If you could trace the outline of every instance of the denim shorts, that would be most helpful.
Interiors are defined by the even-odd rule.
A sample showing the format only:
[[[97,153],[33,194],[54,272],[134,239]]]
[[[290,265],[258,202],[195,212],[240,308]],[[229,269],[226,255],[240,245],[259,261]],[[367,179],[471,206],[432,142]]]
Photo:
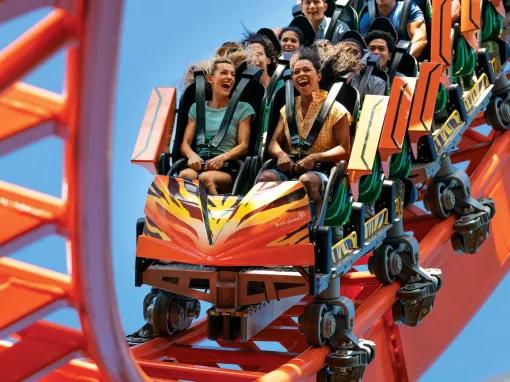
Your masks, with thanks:
[[[277,168],[269,168],[271,169],[266,169],[272,172],[276,175],[277,175],[279,181],[288,181],[297,178],[289,174],[287,174],[283,172]],[[323,193],[324,192],[329,178],[327,174],[321,171],[315,170],[311,170],[313,171],[308,171],[315,174],[320,178],[321,182],[321,193]]]

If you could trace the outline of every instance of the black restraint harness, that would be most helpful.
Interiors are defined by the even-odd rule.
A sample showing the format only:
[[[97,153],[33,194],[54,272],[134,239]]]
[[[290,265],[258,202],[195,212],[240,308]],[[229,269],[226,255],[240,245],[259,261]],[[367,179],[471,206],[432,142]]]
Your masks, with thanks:
[[[286,103],[285,109],[290,138],[291,147],[298,152],[298,156],[305,155],[308,150],[313,146],[334,103],[343,85],[343,82],[338,82],[334,83],[328,93],[328,95],[317,116],[307,137],[303,140],[299,135],[296,118],[295,111],[294,85],[292,81],[290,69],[284,72]]]
[[[209,144],[206,144],[206,128],[205,107],[206,103],[205,96],[205,76],[202,70],[195,72],[196,92],[195,98],[196,106],[196,145],[198,154],[210,159],[212,152],[219,146],[225,137],[240,99],[247,87],[250,81],[258,81],[263,73],[261,69],[249,67],[242,74],[241,79],[237,85],[230,99],[224,116],[217,132]]]

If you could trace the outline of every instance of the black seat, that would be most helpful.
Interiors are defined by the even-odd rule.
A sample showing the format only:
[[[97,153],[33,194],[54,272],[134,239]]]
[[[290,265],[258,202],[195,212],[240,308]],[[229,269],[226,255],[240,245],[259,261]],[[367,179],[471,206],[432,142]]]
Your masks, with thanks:
[[[399,40],[396,45],[392,57],[391,61],[388,66],[388,71],[387,71],[390,82],[392,82],[394,77],[399,73],[409,77],[416,77],[418,70],[417,62],[415,58],[409,54],[411,46],[411,42],[402,40]]]
[[[327,30],[325,34],[325,39],[330,40],[334,44],[339,43],[341,36],[334,33],[338,21],[345,23],[350,30],[358,30],[359,24],[358,14],[355,9],[347,5],[348,1],[342,2],[337,1],[334,7],[332,7],[333,11],[330,16],[331,20]],[[328,9],[329,12],[329,6]]]
[[[186,88],[181,96],[179,102],[173,141],[171,142],[170,149],[171,163],[173,164],[183,158],[180,149],[184,135],[184,132],[188,122],[188,114],[191,107],[197,100],[197,95],[196,88],[202,89],[199,93],[204,94],[204,100],[208,101],[212,99],[211,89],[206,86],[205,73],[202,71],[194,71],[195,81]],[[195,151],[196,147],[192,146]]]
[[[179,102],[179,106],[175,129],[174,138],[171,144],[170,151],[171,166],[168,173],[173,176],[186,166],[186,162],[180,151],[180,147],[184,136],[184,132],[188,123],[188,113],[193,103],[197,103],[197,132],[199,123],[206,123],[200,119],[205,118],[205,103],[212,98],[211,90],[206,85],[205,73],[202,71],[195,71],[195,81],[185,89]],[[226,114],[230,114],[230,121],[238,102],[246,102],[250,104],[256,112],[256,116],[251,121],[250,141],[247,156],[256,154],[255,143],[259,132],[258,131],[259,122],[258,117],[260,105],[264,94],[264,87],[260,84],[259,80],[262,73],[260,69],[249,67],[244,70],[240,76],[236,74],[236,84],[232,92]],[[192,143],[193,150],[197,150],[196,138]],[[203,105],[203,112],[200,105]]]
[[[299,13],[295,15],[293,19],[290,23],[289,26],[295,27],[299,29],[303,34],[304,38],[303,45],[308,46],[314,42],[315,38],[315,32],[311,24],[307,18],[303,15],[299,7]],[[299,5],[296,6],[300,7]]]

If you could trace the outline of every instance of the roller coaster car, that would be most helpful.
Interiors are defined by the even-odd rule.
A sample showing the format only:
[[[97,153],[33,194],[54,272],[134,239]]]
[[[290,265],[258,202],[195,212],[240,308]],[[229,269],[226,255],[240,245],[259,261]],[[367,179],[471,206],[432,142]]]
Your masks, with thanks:
[[[446,89],[446,123],[434,121],[436,100],[443,68],[439,63],[422,63],[418,77],[394,77],[390,96],[366,95],[361,111],[358,91],[343,81],[327,86],[328,96],[314,123],[319,127],[336,99],[356,117],[351,128],[353,144],[349,161],[332,165],[319,216],[311,217],[307,195],[299,181],[253,184],[258,173],[269,165],[266,151],[268,137],[272,136],[282,106],[294,111],[294,89],[287,61],[283,57],[271,85],[252,105],[262,105],[259,125],[252,126],[249,155],[242,163],[231,195],[208,196],[200,183],[175,177],[180,159],[178,151],[191,102],[205,103],[206,93],[199,90],[200,75],[192,88],[186,90],[181,100],[172,151],[162,156],[156,177],[148,192],[145,215],[137,224],[136,285],[148,284],[154,288],[144,299],[144,314],[153,335],[168,335],[188,327],[199,314],[201,300],[213,305],[207,312],[208,338],[247,341],[306,295],[312,296],[299,319],[299,328],[311,346],[329,344],[333,350],[325,360],[330,370],[349,370],[349,378],[359,379],[374,355],[375,344],[353,336],[354,304],[340,294],[340,277],[347,272],[366,254],[373,253],[368,260],[369,269],[381,283],[388,284],[398,279],[402,285],[393,308],[394,320],[409,325],[417,325],[430,310],[441,284],[441,271],[419,267],[417,240],[403,229],[403,206],[410,201],[408,190],[414,188],[410,175],[429,182],[426,204],[443,202],[461,217],[455,225],[457,246],[468,252],[475,252],[487,235],[488,222],[495,210],[489,199],[476,200],[470,196],[468,179],[448,166],[448,155],[469,123],[490,101],[495,66],[487,52],[482,50],[475,54],[474,85],[464,93],[460,83]],[[172,105],[159,118],[155,109],[146,115],[146,121],[163,121],[147,127],[153,133],[136,144],[141,148],[154,146],[157,154],[161,147],[149,140],[156,133],[168,140],[172,124]],[[463,65],[471,66],[457,48],[453,58],[464,62],[455,74],[465,76]],[[246,88],[255,82],[256,74],[248,72],[243,83]],[[231,99],[241,98],[237,87]],[[159,163],[154,153],[148,162]],[[290,126],[294,117],[291,112],[287,117]],[[441,212],[445,205],[431,207]]]
[[[210,196],[200,183],[165,175],[158,175],[149,189],[144,218],[137,225],[136,285],[148,284],[154,288],[144,299],[144,314],[153,335],[167,335],[186,328],[199,313],[199,299],[213,304],[207,312],[209,339],[247,340],[308,294],[314,296],[299,319],[299,327],[311,345],[319,346],[329,343],[334,349],[327,361],[330,368],[348,366],[355,373],[361,373],[374,356],[375,344],[353,336],[354,304],[340,294],[340,276],[348,272],[361,257],[382,245],[386,251],[369,265],[378,278],[387,284],[398,278],[404,284],[394,308],[395,320],[415,326],[431,308],[435,294],[440,286],[441,275],[439,271],[424,271],[418,265],[416,240],[402,231],[396,181],[384,180],[381,172],[374,171],[361,179],[361,201],[354,202],[349,190],[345,161],[332,167],[319,216],[311,218],[307,196],[300,182],[257,183],[244,195],[235,191],[230,195]],[[294,86],[289,72],[282,71],[285,86],[273,92],[266,92],[265,102],[271,104],[263,109],[262,126],[258,139],[273,132],[282,100],[289,110],[294,110]],[[332,85],[314,124],[321,127],[335,100],[339,101],[354,115],[358,115],[359,97],[357,90],[343,82]],[[183,134],[176,130],[174,150]],[[182,129],[186,123],[178,121],[176,129]],[[180,113],[187,113],[187,108],[180,106]],[[421,309],[415,309],[417,301]]]

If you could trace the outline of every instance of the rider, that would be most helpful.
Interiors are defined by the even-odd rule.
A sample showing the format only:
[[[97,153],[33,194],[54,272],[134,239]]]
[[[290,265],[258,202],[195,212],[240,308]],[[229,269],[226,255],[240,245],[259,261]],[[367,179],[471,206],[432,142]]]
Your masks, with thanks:
[[[209,194],[215,195],[231,191],[235,174],[235,168],[228,163],[245,155],[248,149],[250,130],[250,121],[255,112],[249,103],[239,102],[224,137],[217,147],[209,148],[203,152],[199,146],[197,152],[191,147],[196,135],[197,106],[194,102],[189,111],[189,117],[180,149],[187,162],[188,167],[181,171],[179,176],[191,179],[198,179],[203,183]],[[230,95],[235,83],[235,67],[231,60],[225,57],[217,57],[212,60],[207,77],[207,81],[212,89],[212,99],[205,104],[205,147],[216,137],[226,111]]]
[[[262,69],[263,73],[261,77],[260,82],[264,87],[268,86],[271,77],[275,69],[277,60],[279,55],[279,47],[275,46],[277,42],[272,42],[270,38],[263,34],[259,33],[249,33],[243,42],[244,43],[247,57],[247,61],[249,65]]]
[[[299,49],[303,45],[304,41],[304,36],[301,30],[296,27],[290,26],[282,29],[279,34],[278,37],[282,50],[282,52],[289,52],[293,53]]]
[[[388,32],[379,30],[371,30],[367,35],[365,39],[368,49],[371,53],[380,56],[380,69],[387,72],[388,66],[392,58],[392,54],[395,48],[395,40],[392,35]]]
[[[411,41],[411,47],[410,54],[418,58],[427,45],[427,34],[425,21],[423,13],[419,7],[411,0],[407,17],[407,24],[403,33],[399,38],[405,40]],[[376,16],[380,16],[388,18],[396,30],[398,31],[404,7],[404,1],[392,0],[376,0]],[[369,31],[371,21],[369,12],[364,12],[360,19],[359,27],[362,35],[366,36]]]
[[[262,182],[283,181],[297,176],[307,192],[313,212],[318,216],[322,202],[322,194],[323,188],[328,179],[327,171],[335,162],[348,158],[350,143],[349,127],[351,122],[351,116],[344,106],[335,101],[315,141],[309,150],[303,152],[298,148],[292,146],[285,105],[280,112],[280,118],[268,149],[269,154],[277,160],[277,168],[266,170],[262,172],[257,180]],[[295,114],[298,132],[301,140],[306,139],[319,112],[326,98],[328,93],[320,89],[319,84],[321,79],[320,68],[320,61],[317,53],[314,49],[305,47],[300,49],[291,59],[292,78],[294,85],[300,94],[295,99]]]
[[[301,5],[301,9],[304,15],[310,22],[316,34],[315,39],[324,39],[331,19],[325,16],[325,13],[328,7],[328,3],[324,0],[300,0]],[[343,21],[337,21],[334,32],[332,37],[332,41],[337,41],[343,32],[344,32],[350,29]]]

